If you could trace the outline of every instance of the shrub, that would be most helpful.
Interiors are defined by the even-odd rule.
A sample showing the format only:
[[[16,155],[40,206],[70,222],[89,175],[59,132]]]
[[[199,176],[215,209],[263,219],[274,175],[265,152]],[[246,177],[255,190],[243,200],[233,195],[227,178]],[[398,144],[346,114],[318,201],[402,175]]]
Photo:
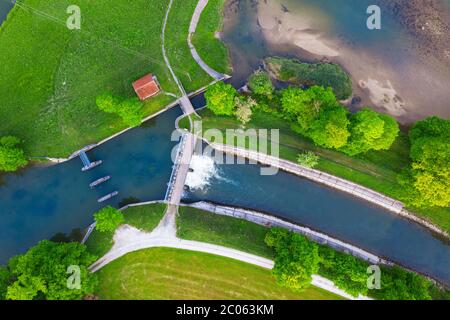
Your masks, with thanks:
[[[312,279],[311,275],[317,273],[319,260],[318,250],[318,246],[301,235],[279,228],[272,228],[268,233],[265,239],[267,245],[274,248],[275,252],[275,265],[273,269],[273,273],[279,284],[283,286],[288,287],[296,291],[302,290],[310,285]]]

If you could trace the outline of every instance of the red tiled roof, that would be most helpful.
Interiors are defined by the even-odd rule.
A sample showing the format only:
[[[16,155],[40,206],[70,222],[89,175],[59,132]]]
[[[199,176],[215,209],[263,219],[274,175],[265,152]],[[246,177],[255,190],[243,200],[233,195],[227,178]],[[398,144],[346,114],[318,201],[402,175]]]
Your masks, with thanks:
[[[133,82],[133,87],[135,91],[140,99],[140,100],[144,100],[156,94],[160,91],[159,87],[152,74],[149,74]]]

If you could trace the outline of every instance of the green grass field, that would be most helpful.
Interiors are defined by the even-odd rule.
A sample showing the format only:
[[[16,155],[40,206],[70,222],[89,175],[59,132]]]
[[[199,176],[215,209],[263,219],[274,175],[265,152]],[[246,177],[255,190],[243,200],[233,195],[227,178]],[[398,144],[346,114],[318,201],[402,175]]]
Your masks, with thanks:
[[[25,151],[31,156],[65,157],[81,147],[98,141],[117,132],[126,127],[119,117],[99,111],[95,104],[95,97],[106,90],[126,98],[135,96],[131,82],[150,72],[156,75],[164,91],[178,94],[178,89],[163,61],[161,34],[163,22],[168,4],[167,0],[137,0],[133,1],[117,0],[113,4],[106,0],[81,0],[76,3],[81,9],[81,30],[70,30],[66,27],[67,7],[73,3],[68,0],[55,1],[41,0],[20,0],[0,29],[0,116],[3,120],[0,126],[0,135],[15,135],[24,140]],[[180,76],[188,91],[196,89],[212,81],[191,58],[187,43],[188,28],[197,0],[175,0],[168,22],[166,38],[166,48],[176,73]],[[175,99],[163,93],[146,101],[144,109],[146,115],[153,114]]]
[[[166,207],[166,204],[150,204],[150,205],[130,207],[123,211],[125,219],[125,224],[128,224],[146,232],[150,232],[157,226],[164,215]],[[100,257],[107,253],[113,245],[113,238],[114,232],[101,232],[94,229],[90,236],[86,242],[86,246],[90,252]]]
[[[130,253],[108,264],[98,272],[99,282],[97,293],[100,299],[137,299],[141,300],[152,299],[259,299],[338,299],[338,297],[319,288],[311,287],[300,293],[295,293],[288,289],[278,286],[270,270],[227,258],[208,254],[175,249],[161,248],[152,248]]]
[[[405,134],[401,133],[389,151],[372,151],[356,157],[350,157],[342,153],[332,150],[319,147],[315,145],[309,140],[292,131],[288,122],[262,112],[254,112],[252,120],[246,125],[246,129],[256,129],[260,128],[271,129],[279,129],[280,136],[279,157],[296,163],[299,152],[309,149],[321,157],[317,169],[362,185],[396,199],[401,199],[405,191],[397,181],[396,176],[409,162],[409,140]],[[235,117],[220,117],[213,115],[208,109],[204,109],[199,112],[202,118],[203,130],[218,129],[224,133],[226,128],[235,129],[241,128],[241,124]],[[445,231],[450,232],[449,208],[432,208],[426,209],[408,208],[415,214],[439,226]],[[237,145],[249,148],[248,138]],[[235,144],[238,140],[234,139],[223,143]]]
[[[274,256],[273,250],[266,245],[264,241],[265,236],[268,230],[267,228],[245,220],[236,218],[218,215],[194,208],[179,206],[179,214],[177,218],[177,234],[180,238],[210,243],[241,250],[250,253],[272,259]]]

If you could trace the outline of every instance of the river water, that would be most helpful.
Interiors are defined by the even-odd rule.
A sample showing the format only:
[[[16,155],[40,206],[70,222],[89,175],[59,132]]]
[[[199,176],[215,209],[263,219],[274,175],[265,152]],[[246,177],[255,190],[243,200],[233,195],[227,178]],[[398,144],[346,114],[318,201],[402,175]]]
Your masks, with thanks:
[[[5,0],[1,0],[0,3],[0,26],[5,19],[6,19],[7,15],[13,6],[13,4],[9,1]]]

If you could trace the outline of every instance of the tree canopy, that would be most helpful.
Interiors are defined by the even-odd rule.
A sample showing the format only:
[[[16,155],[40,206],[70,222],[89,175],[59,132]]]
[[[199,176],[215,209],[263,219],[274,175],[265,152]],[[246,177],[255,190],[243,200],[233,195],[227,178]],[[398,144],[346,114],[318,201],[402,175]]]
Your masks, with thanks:
[[[244,125],[250,121],[252,116],[252,109],[256,104],[255,100],[254,100],[250,97],[244,97],[240,96],[235,98],[235,102],[236,106],[235,115],[238,120]]]
[[[71,300],[80,299],[86,295],[93,293],[97,282],[96,276],[88,271],[88,267],[96,260],[96,257],[89,253],[84,245],[75,242],[69,243],[57,243],[46,240],[43,240],[29,250],[24,254],[10,259],[8,266],[8,283],[5,298],[11,300],[29,300],[36,299],[59,300]],[[75,286],[68,286],[71,266],[75,266],[77,271],[75,276],[79,277],[79,287]]]
[[[94,214],[94,218],[96,222],[96,229],[101,232],[105,232],[114,231],[119,225],[123,224],[125,220],[122,212],[110,206],[107,206]]]
[[[430,117],[415,124],[410,131],[410,140],[411,144],[410,157],[412,161],[411,166],[400,175],[400,181],[409,191],[409,198],[405,199],[408,203],[419,207],[436,206],[447,207],[450,202],[450,120],[446,120],[435,117]]]
[[[24,151],[17,146],[22,142],[17,137],[11,136],[4,136],[0,138],[0,171],[12,172],[22,167],[26,166],[28,162],[25,156]]]
[[[226,84],[220,81],[215,84],[209,87],[206,92],[205,96],[207,108],[211,110],[214,114],[219,115],[225,115],[229,116],[233,115],[236,107],[235,102],[235,97],[237,96],[237,92],[235,88],[229,84]]]
[[[274,87],[269,74],[266,72],[262,70],[258,70],[249,78],[248,85],[250,89],[254,94],[259,95],[270,97],[274,91]]]
[[[142,111],[143,103],[137,98],[132,98],[124,100],[109,93],[103,93],[96,98],[96,103],[99,109],[105,112],[109,113],[113,113],[119,115],[126,124],[132,127],[139,126],[141,123],[144,115]]]
[[[378,113],[368,108],[364,108],[350,117],[350,138],[347,145],[341,149],[343,152],[352,156],[357,154],[364,153],[370,150],[388,150],[398,135],[399,131],[398,123],[392,117]]]

